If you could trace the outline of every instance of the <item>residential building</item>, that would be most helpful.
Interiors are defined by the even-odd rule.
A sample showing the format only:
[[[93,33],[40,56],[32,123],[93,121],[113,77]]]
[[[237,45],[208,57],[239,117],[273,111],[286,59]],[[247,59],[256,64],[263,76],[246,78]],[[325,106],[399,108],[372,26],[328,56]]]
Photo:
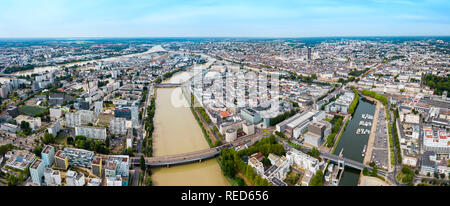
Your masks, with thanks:
[[[139,116],[138,107],[136,106],[132,106],[131,108],[130,106],[131,116],[132,126],[134,127],[138,127],[139,125]]]
[[[98,156],[95,156],[93,159],[91,166],[91,170],[92,174],[93,174],[99,177],[102,177],[102,158]]]
[[[103,113],[104,112],[103,107],[103,101],[98,101],[94,103],[94,110],[95,114]]]
[[[33,163],[31,165],[29,169],[32,180],[33,183],[37,185],[41,185],[42,183],[43,178],[44,174],[44,169],[45,167],[43,161],[40,159],[35,159]]]
[[[131,120],[131,113],[132,113],[130,109],[128,108],[116,108],[114,111],[114,116],[118,118],[124,118],[128,120]]]
[[[110,120],[110,125],[109,129],[111,134],[115,134],[124,135],[127,133],[126,123],[126,119],[124,118],[115,118]]]
[[[248,164],[255,169],[255,172],[259,175],[265,174],[264,173],[264,168],[263,163],[262,163],[257,159],[254,157],[253,157],[248,160]]]
[[[41,156],[45,166],[49,167],[53,165],[55,158],[55,152],[54,147],[49,145],[45,145],[41,153]]]
[[[122,186],[122,177],[119,175],[112,176],[108,175],[105,176],[106,182],[106,186]]]
[[[8,123],[2,123],[0,127],[2,131],[13,133],[17,132],[15,131],[20,131],[20,127],[19,126]]]
[[[67,186],[84,186],[85,184],[85,177],[83,173],[79,173],[71,170],[68,170],[66,174],[66,182]]]
[[[60,169],[67,170],[69,165],[69,160],[67,155],[64,151],[60,150],[56,152],[55,157],[55,167]]]
[[[68,164],[71,166],[77,166],[86,168],[90,168],[94,158],[94,152],[82,149],[70,148],[65,148],[64,151],[65,154],[68,158]]]
[[[75,113],[67,113],[65,114],[66,120],[66,126],[69,127],[74,127],[84,125],[95,122],[95,119],[93,111],[85,110],[79,110]]]
[[[48,133],[53,135],[53,137],[57,137],[57,136],[61,129],[60,121],[58,120],[57,120],[49,127],[48,128]]]
[[[11,150],[13,151],[8,151],[5,155],[6,159],[7,157],[6,166],[15,169],[22,171],[29,167],[30,164],[36,159],[36,155],[34,153],[24,150]]]
[[[31,129],[34,130],[38,129],[41,125],[41,118],[39,117],[32,117],[24,115],[20,115],[15,118],[17,124],[21,124],[22,121],[28,122],[30,126]]]
[[[57,170],[53,170],[50,168],[45,168],[44,173],[45,184],[48,186],[57,186],[61,185],[62,180],[61,177],[60,172]]]
[[[90,178],[87,184],[87,186],[100,186],[101,183],[101,179],[97,178]]]
[[[49,114],[52,121],[53,120],[60,118],[62,115],[62,113],[61,108],[50,108],[49,110]]]
[[[105,140],[107,136],[106,132],[106,128],[101,127],[83,126],[79,126],[75,127],[75,135],[78,136],[83,136],[97,140]]]

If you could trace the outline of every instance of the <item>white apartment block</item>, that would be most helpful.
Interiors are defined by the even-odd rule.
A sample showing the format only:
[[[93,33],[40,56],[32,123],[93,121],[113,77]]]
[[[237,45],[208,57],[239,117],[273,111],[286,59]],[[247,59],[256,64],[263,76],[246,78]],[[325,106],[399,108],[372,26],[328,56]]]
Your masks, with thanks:
[[[127,132],[126,123],[126,119],[124,118],[115,118],[110,120],[110,127],[109,129],[111,134],[116,134],[125,135]]]
[[[85,110],[79,110],[75,113],[67,113],[65,114],[66,120],[66,126],[69,127],[75,127],[83,125],[87,125],[89,123],[93,123],[95,120],[94,113],[93,111]]]
[[[75,127],[75,135],[78,136],[83,136],[97,140],[105,140],[107,135],[106,134],[106,128],[93,127],[89,126],[83,126],[79,127]]]

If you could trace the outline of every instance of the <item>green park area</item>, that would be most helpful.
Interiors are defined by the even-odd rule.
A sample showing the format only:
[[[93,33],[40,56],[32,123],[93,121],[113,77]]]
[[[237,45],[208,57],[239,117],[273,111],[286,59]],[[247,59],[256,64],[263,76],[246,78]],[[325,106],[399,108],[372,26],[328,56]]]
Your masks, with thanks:
[[[43,116],[48,110],[46,108],[35,106],[24,105],[24,106],[19,107],[19,113],[21,114],[30,116],[35,117]]]

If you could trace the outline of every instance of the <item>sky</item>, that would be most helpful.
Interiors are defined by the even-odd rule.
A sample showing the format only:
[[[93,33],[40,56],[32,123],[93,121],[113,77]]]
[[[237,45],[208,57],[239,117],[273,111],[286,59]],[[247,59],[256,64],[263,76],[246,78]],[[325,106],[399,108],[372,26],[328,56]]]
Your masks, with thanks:
[[[450,1],[446,0],[313,0],[306,1],[300,0],[244,0],[102,0],[0,0],[0,38],[19,38],[68,37],[317,37],[340,36],[450,36]]]

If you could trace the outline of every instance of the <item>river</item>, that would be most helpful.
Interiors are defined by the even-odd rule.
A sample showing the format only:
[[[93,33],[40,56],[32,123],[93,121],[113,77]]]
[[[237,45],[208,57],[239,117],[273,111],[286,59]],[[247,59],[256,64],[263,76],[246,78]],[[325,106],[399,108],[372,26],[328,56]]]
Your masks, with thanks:
[[[343,152],[343,156],[346,158],[361,162],[363,162],[364,157],[362,155],[362,151],[365,145],[367,145],[370,133],[368,134],[356,134],[356,131],[358,128],[371,129],[371,127],[359,126],[359,122],[363,120],[366,121],[373,121],[368,119],[364,120],[362,117],[362,114],[367,114],[374,115],[375,109],[375,105],[364,101],[362,97],[360,97],[358,105],[352,119],[348,124],[339,142],[335,151],[337,155],[341,152],[342,148],[344,148]],[[346,167],[343,174],[342,178],[339,184],[341,186],[357,186],[360,173],[360,170],[353,169]]]
[[[153,133],[153,156],[159,156],[170,155],[191,152],[209,148],[208,144],[204,137],[201,129],[188,106],[189,105],[183,95],[180,87],[176,88],[161,88],[157,89],[156,108],[154,119],[155,129]],[[167,167],[152,168],[152,180],[154,185],[167,186],[209,186],[226,186],[230,184],[223,174],[221,169],[215,158],[198,163],[194,163]],[[192,72],[183,72],[175,74],[171,79],[164,81],[170,83],[180,83],[187,80],[192,76]]]

